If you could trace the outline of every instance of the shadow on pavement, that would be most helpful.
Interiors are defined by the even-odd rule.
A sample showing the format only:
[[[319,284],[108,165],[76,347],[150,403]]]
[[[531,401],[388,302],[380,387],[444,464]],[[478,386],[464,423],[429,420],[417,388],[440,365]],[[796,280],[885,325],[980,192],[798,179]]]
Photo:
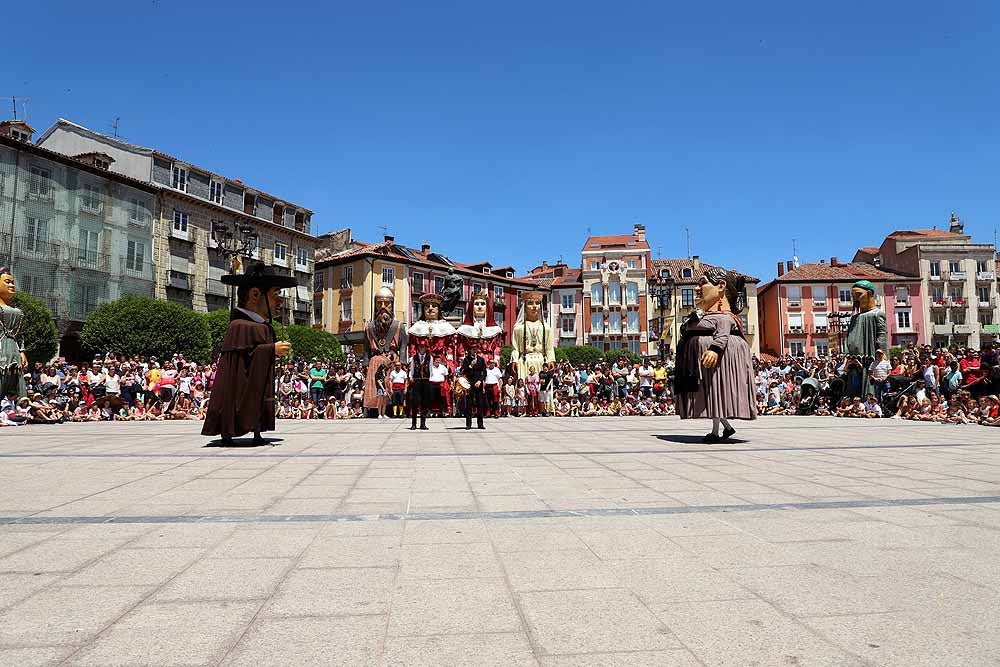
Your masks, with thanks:
[[[281,438],[265,438],[258,440],[251,438],[235,438],[229,441],[221,439],[214,440],[204,445],[205,448],[217,447],[218,448],[252,448],[266,446],[276,446],[284,440]]]
[[[657,439],[670,442],[685,444],[707,444],[703,442],[704,435],[687,435],[679,434],[677,435],[655,435]],[[750,441],[737,438],[731,438],[715,444],[744,444]]]

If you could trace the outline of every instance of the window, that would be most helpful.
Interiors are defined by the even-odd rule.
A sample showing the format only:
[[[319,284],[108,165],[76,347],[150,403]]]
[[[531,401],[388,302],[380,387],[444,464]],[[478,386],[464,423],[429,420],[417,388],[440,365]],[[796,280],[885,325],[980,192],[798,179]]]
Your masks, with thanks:
[[[946,315],[946,311],[942,310],[938,310],[933,313],[933,324],[943,325],[947,323]]]
[[[609,342],[608,347],[612,350],[617,350],[621,349],[621,339],[614,339]]]
[[[590,264],[590,270],[595,271],[601,270],[601,266],[600,261],[594,260],[592,260]]]
[[[504,302],[504,291],[502,286],[494,286],[494,304],[498,303],[503,304]]]
[[[641,344],[639,340],[632,339],[628,341],[628,350],[634,354],[641,354]]]
[[[591,333],[604,334],[604,318],[602,312],[595,312],[591,314]]]
[[[484,291],[483,290],[483,285],[480,283],[473,283],[471,293],[473,294]]]
[[[575,306],[575,298],[573,293],[563,293],[561,296],[561,306],[563,310],[572,310]]]
[[[961,272],[961,260],[949,260],[949,271],[952,273]]]
[[[52,192],[51,177],[51,170],[39,167],[31,167],[30,171],[29,188],[29,194],[45,198],[51,197]]]
[[[929,270],[930,276],[935,277],[940,277],[941,274],[940,269],[940,261],[931,261],[929,264]]]
[[[483,268],[482,272],[485,274],[491,274],[492,269],[489,267],[483,267]]]
[[[692,278],[693,274],[693,270],[690,268],[683,268],[682,271],[682,277],[685,278]]]
[[[503,326],[503,312],[494,310],[494,322],[496,326]]]
[[[22,241],[21,250],[28,252],[44,252],[45,246],[48,236],[48,220],[44,220],[30,217],[26,219],[25,230],[25,235]]]
[[[896,310],[897,322],[897,329],[904,329],[908,330],[911,326],[910,322],[911,322],[910,316],[911,314],[909,310]]]
[[[627,331],[630,333],[639,333],[639,312],[636,310],[631,310],[627,312]]]
[[[637,260],[633,259],[629,259],[628,261],[627,259],[626,265],[628,269],[634,269],[638,268],[637,265]]]
[[[897,304],[909,304],[909,288],[906,286],[896,286],[895,289],[895,299]]]
[[[931,291],[932,295],[932,301],[937,302],[944,301],[944,292],[943,287],[938,286],[934,286]]]
[[[341,289],[350,289],[353,284],[353,266],[345,266],[342,271],[341,285]]]
[[[817,285],[812,287],[812,298],[814,305],[825,305],[827,300],[827,291],[825,287]]]
[[[620,311],[611,311],[609,315],[609,333],[614,334],[620,334],[622,331],[622,315]]]
[[[413,272],[411,275],[411,291],[414,293],[421,294],[424,290],[424,277],[423,273]]]
[[[992,319],[992,311],[985,310],[980,313],[980,323],[984,325],[989,325],[993,324]]]
[[[276,241],[274,245],[274,262],[276,263],[287,264],[288,245]]]
[[[621,284],[618,282],[612,282],[608,284],[608,304],[611,305],[616,306],[621,304]]]
[[[985,286],[981,286],[977,288],[977,295],[979,303],[989,303],[990,299],[990,288]]]
[[[394,267],[382,267],[382,285],[385,286],[392,287],[394,283]]]
[[[95,166],[101,169],[105,170],[109,170],[111,164],[109,161],[99,157],[95,157]]]
[[[343,295],[340,300],[340,322],[348,322],[353,320],[352,300],[352,296],[343,297]]]
[[[825,357],[829,356],[829,348],[827,339],[817,339],[815,341],[816,355],[819,357]]]
[[[297,268],[307,268],[309,261],[309,253],[308,248],[299,247],[296,252],[296,264]]]
[[[828,327],[828,317],[826,313],[821,313],[813,312],[813,323],[815,328],[817,332],[826,331]]]
[[[187,238],[188,230],[188,214],[179,210],[175,209],[173,217],[174,221],[173,225],[173,229],[176,234],[174,235],[180,235],[185,238]]]
[[[592,305],[603,305],[603,285],[599,283],[596,283],[591,286],[591,299]]]
[[[953,310],[951,314],[951,319],[952,323],[957,324],[965,324],[966,320],[966,311],[963,309],[959,310]]]
[[[839,295],[839,302],[842,304],[849,304],[853,303],[852,294],[850,288],[840,287],[838,291]]]
[[[325,287],[325,271],[319,270],[314,273],[313,282],[314,282],[313,289],[314,292],[320,292],[324,291]]]
[[[964,290],[960,287],[952,287],[950,290],[950,296],[952,300],[957,301],[964,301]]]
[[[638,305],[638,296],[639,292],[637,283],[626,283],[626,305]]]
[[[313,310],[316,322],[322,324],[323,322],[323,299],[314,300]]]
[[[130,202],[129,211],[129,223],[142,225],[148,223],[149,219],[149,214],[144,204],[140,199],[132,198]]]
[[[81,205],[83,209],[94,213],[101,213],[103,201],[101,190],[98,186],[88,184],[84,186],[84,191],[81,200]]]
[[[788,327],[790,332],[796,332],[800,333],[804,331],[803,322],[803,317],[802,313],[788,313]]]
[[[96,264],[99,245],[99,232],[85,229],[80,229],[80,244],[78,250],[78,258],[81,263],[88,264]]]
[[[213,180],[210,184],[210,200],[215,203],[219,204],[223,204],[223,183]]]
[[[977,267],[976,269],[977,273],[984,273],[988,272],[988,264],[986,260],[976,260]]]
[[[804,342],[800,341],[789,341],[789,350],[791,355],[795,357],[804,357]]]
[[[801,286],[795,285],[789,285],[786,289],[786,296],[789,307],[799,306],[801,303]]]
[[[187,171],[185,168],[174,166],[172,172],[172,188],[185,192],[187,191]]]
[[[30,136],[26,133],[19,131],[15,129],[11,129],[10,133],[12,138],[15,140],[23,142],[29,142]]]
[[[127,244],[126,265],[126,270],[134,272],[142,272],[144,261],[145,248],[142,242],[133,240],[129,240]]]
[[[695,302],[694,295],[694,288],[681,288],[681,307],[694,307]]]
[[[572,316],[563,316],[561,319],[561,329],[562,333],[567,334],[571,334],[575,332],[575,318]]]
[[[440,294],[444,291],[444,278],[440,276],[436,276],[434,279],[435,293]]]

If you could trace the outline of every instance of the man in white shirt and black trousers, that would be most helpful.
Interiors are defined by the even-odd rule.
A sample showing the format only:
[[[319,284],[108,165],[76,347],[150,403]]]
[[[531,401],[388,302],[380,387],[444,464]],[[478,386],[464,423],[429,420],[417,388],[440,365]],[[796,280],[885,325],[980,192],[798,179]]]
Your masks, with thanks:
[[[421,340],[417,346],[417,353],[412,356],[410,360],[409,381],[410,379],[411,425],[410,430],[417,430],[416,422],[418,411],[420,416],[420,430],[429,430],[426,424],[426,417],[429,406],[430,394],[430,385],[429,380],[432,369],[432,355],[428,353],[426,343]]]
[[[479,356],[470,348],[462,362],[460,373],[468,380],[470,386],[466,394],[466,408],[465,412],[466,422],[466,430],[471,429],[472,412],[475,408],[477,415],[477,428],[481,430],[485,429],[483,421],[486,407],[485,390],[484,384],[486,379],[487,369],[483,358]]]

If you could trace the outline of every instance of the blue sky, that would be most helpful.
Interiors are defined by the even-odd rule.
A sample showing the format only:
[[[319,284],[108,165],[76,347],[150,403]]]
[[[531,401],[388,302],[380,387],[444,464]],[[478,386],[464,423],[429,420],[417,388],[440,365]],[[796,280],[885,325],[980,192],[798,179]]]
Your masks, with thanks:
[[[7,30],[0,96],[28,97],[29,119],[40,131],[60,116],[105,132],[121,116],[120,134],[314,209],[320,232],[351,226],[357,239],[376,240],[385,224],[398,241],[417,246],[424,240],[462,262],[485,259],[523,269],[561,257],[576,266],[586,234],[628,233],[636,222],[646,224],[654,255],[685,256],[685,226],[691,229],[693,254],[768,279],[797,239],[800,259],[850,258],[858,245],[875,244],[893,228],[946,226],[950,210],[957,210],[978,242],[992,242],[1000,217],[998,197],[1000,8],[995,2],[687,3],[623,2],[390,3],[141,1],[96,3],[44,2],[34,10],[30,29]]]

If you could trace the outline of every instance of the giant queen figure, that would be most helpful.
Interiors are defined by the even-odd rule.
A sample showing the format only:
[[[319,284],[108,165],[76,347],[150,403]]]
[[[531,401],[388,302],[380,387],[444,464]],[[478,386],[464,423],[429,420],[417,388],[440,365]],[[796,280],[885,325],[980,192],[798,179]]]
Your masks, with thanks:
[[[532,367],[537,372],[541,371],[544,365],[555,360],[553,333],[550,326],[542,315],[542,307],[543,293],[536,291],[529,291],[522,294],[522,308],[512,331],[511,340],[512,348],[511,361],[516,362],[519,378],[526,378]]]
[[[405,361],[407,350],[407,335],[404,324],[395,319],[394,310],[394,293],[389,287],[382,287],[375,293],[375,309],[373,319],[365,325],[365,346],[368,357],[368,366],[364,394],[364,405],[366,409],[375,409],[379,408],[376,380],[377,375],[380,368],[396,360]]]
[[[444,362],[452,372],[457,364],[455,348],[456,329],[447,321],[440,317],[443,298],[440,294],[428,293],[423,295],[418,299],[421,306],[421,318],[407,329],[409,355],[412,357],[416,352],[418,344],[423,343],[436,362]]]
[[[457,359],[462,359],[466,352],[470,349],[484,360],[492,359],[499,362],[501,358],[501,351],[503,343],[503,329],[495,324],[493,302],[490,296],[484,292],[475,292],[470,299],[471,305],[466,311],[464,323],[457,329]]]

